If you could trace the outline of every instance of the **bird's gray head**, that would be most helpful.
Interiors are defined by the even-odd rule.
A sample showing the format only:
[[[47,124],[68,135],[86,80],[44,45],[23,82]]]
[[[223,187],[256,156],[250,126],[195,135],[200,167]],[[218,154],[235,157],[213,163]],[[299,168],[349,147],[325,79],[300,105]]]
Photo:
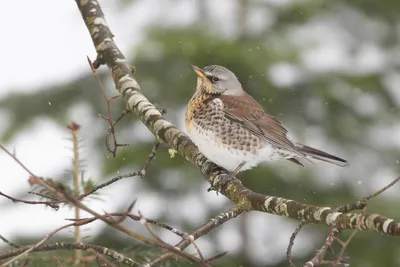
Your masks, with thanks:
[[[202,69],[198,67],[191,65],[192,69],[194,70],[198,77],[197,84],[197,90],[199,90],[209,94],[235,95],[238,96],[243,94],[243,90],[241,84],[233,72],[226,68],[222,66],[217,65],[213,65],[207,66]]]

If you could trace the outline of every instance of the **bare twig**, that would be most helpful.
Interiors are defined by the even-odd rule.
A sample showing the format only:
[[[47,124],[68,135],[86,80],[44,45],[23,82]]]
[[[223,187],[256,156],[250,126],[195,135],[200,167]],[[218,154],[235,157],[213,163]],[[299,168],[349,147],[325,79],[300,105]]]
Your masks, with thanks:
[[[37,176],[33,174],[20,160],[16,157],[15,153],[12,153],[2,145],[0,143],[0,148],[7,154],[12,158],[26,171],[32,176],[36,177]]]
[[[94,193],[100,189],[101,189],[110,185],[122,179],[129,178],[136,176],[139,176],[139,172],[129,172],[131,173],[122,174],[115,177],[101,184],[96,186],[96,187],[85,193],[76,198],[77,200],[81,200],[86,197]]]
[[[192,236],[187,236],[187,237],[196,250],[202,262],[206,262],[204,263],[210,262],[216,259],[217,258],[214,258],[208,261],[205,260],[203,256],[199,247],[194,240],[194,237]]]
[[[45,195],[38,192],[30,191],[28,191],[28,194],[36,195],[40,197],[45,198],[52,200],[56,203],[60,203],[58,199],[52,196]]]
[[[290,238],[289,244],[287,250],[287,258],[291,267],[295,267],[295,265],[292,260],[292,253],[291,255],[292,248],[294,244],[294,241],[300,231],[305,224],[304,222],[301,222],[296,228],[294,232],[292,234]]]
[[[243,213],[247,211],[240,206],[235,206],[235,207],[225,212],[223,212],[215,216],[195,230],[192,234],[188,236],[177,244],[174,246],[182,250],[189,246],[192,242],[192,240],[195,240],[211,231],[212,230],[233,218],[234,218]],[[151,267],[156,265],[174,256],[174,254],[170,253],[166,253],[149,262],[146,265],[146,267]]]
[[[206,263],[210,263],[217,260],[218,259],[224,256],[229,252],[227,251],[220,253],[205,260]]]
[[[71,223],[58,228],[50,233],[44,238],[35,244],[36,245],[31,246],[23,252],[20,254],[11,259],[2,265],[6,266],[17,260],[22,257],[26,255],[33,250],[41,245],[52,237],[53,235],[62,230],[75,225],[75,223]]]
[[[106,262],[106,265],[104,266],[107,266],[107,264],[111,266],[112,267],[116,267],[116,265],[115,265],[111,262],[103,255],[95,250],[91,248],[90,249],[89,247],[88,252],[90,252],[96,255],[96,259],[100,259],[105,262]],[[103,266],[101,265],[99,264],[99,266]],[[79,251],[81,251],[80,249]]]
[[[104,255],[113,260],[117,260],[120,263],[130,266],[139,267],[140,265],[130,258],[123,255],[118,252],[108,248],[96,245],[81,243],[56,242],[51,244],[45,244],[38,246],[31,251],[32,252],[50,251],[61,250],[65,249],[68,250],[83,250],[87,251],[91,249],[103,255]],[[33,246],[27,246],[21,248],[10,251],[4,253],[0,253],[0,260],[9,258],[23,253]]]
[[[364,198],[363,200],[366,201],[378,196],[379,195],[387,190],[397,183],[400,179],[400,176],[399,176],[390,183],[381,189],[374,193]]]
[[[122,179],[128,178],[136,176],[144,177],[146,173],[147,169],[152,161],[155,159],[156,152],[159,146],[159,144],[156,140],[155,142],[152,149],[147,158],[142,168],[137,172],[132,172],[120,175],[117,176],[97,186],[91,190],[81,195],[76,200],[80,200],[87,196],[92,194],[98,190],[118,181]]]
[[[20,246],[10,241],[4,237],[5,236],[0,235],[0,239],[10,246],[16,248],[20,248]]]
[[[329,247],[331,247],[337,235],[338,236],[340,232],[340,230],[339,229],[333,226],[331,229],[329,234],[325,242],[320,249],[318,249],[316,253],[312,259],[304,264],[304,267],[315,267],[321,265],[321,264]]]
[[[341,241],[336,235],[335,239],[342,247],[337,258],[333,263],[332,266],[335,266],[339,264],[346,263],[348,262],[348,258],[344,256],[344,253],[351,241],[355,235],[358,231],[356,230],[354,230],[351,234],[349,238],[345,242]]]
[[[156,154],[157,150],[159,147],[160,143],[156,140],[153,145],[152,151],[151,151],[146,160],[144,164],[144,165],[139,172],[139,175],[142,179],[146,174],[147,170],[151,162],[156,158]]]
[[[118,118],[113,122],[114,126],[127,114],[131,112],[128,110],[124,110]]]
[[[161,243],[166,244],[151,228],[148,223],[146,219],[140,211],[138,211],[140,218],[140,223],[144,225],[148,231],[157,241]]]
[[[399,176],[387,185],[377,191],[366,197],[365,197],[358,201],[352,204],[348,204],[340,206],[337,208],[335,209],[339,212],[347,213],[348,212],[355,210],[361,210],[365,208],[367,204],[365,203],[369,200],[376,197],[384,192],[396,184],[400,180],[400,176]]]
[[[63,264],[59,261],[55,255],[54,254],[52,258],[56,261],[56,262],[59,267],[63,267]]]
[[[161,243],[165,243],[151,228],[147,220],[140,211],[138,211],[140,218],[140,223],[141,223],[145,226],[148,231],[155,239]],[[195,248],[200,258],[202,263],[206,262],[205,261],[200,249],[194,241],[193,237],[186,235],[187,239],[188,237],[189,239]]]
[[[176,255],[180,256],[189,260],[196,263],[201,263],[199,259],[189,254],[182,251],[178,248],[173,247],[165,243],[161,243],[150,239],[142,235],[131,230],[120,224],[115,220],[106,215],[101,215],[91,209],[78,200],[77,200],[68,194],[62,184],[60,184],[58,190],[62,194],[66,201],[75,206],[89,213],[111,226],[124,233],[134,239],[143,243],[154,246],[162,248]]]
[[[36,178],[37,179],[39,184],[45,188],[51,191],[54,191],[55,189],[47,184],[41,179],[37,176],[24,165],[16,156],[15,152],[13,153],[12,153],[2,145],[0,143],[0,149],[1,149],[7,154],[15,161],[26,171],[30,174],[32,178]]]
[[[184,238],[189,235],[188,234],[184,232],[182,232],[177,229],[162,222],[146,218],[147,223],[152,224],[165,229],[183,238]],[[126,216],[133,220],[140,222],[141,217],[133,214],[117,213],[108,213],[108,216]]]
[[[43,243],[50,239],[50,238],[58,232],[69,227],[74,226],[80,226],[91,223],[92,222],[96,220],[96,218],[88,218],[86,219],[81,219],[72,223],[63,226],[56,229],[50,233],[44,238],[38,242],[36,244],[21,248],[19,248],[10,252],[4,254],[0,254],[0,259],[11,257],[15,255],[17,256],[2,265],[6,266],[11,263],[32,251],[42,251],[40,250],[36,250],[43,245]],[[83,244],[81,243],[75,243],[78,244]]]
[[[108,114],[109,115],[105,116],[99,114],[99,116],[108,122],[109,126],[109,128],[106,137],[106,148],[109,153],[115,158],[118,147],[128,146],[128,144],[119,144],[117,141],[115,134],[115,125],[117,121],[119,121],[126,113],[127,112],[122,113],[122,115],[118,118],[116,122],[113,121],[111,108],[111,104],[110,103],[114,100],[120,96],[114,96],[110,98],[107,97],[105,90],[98,76],[96,69],[91,60],[87,57],[88,62],[92,71],[93,75],[102,91],[103,96],[105,101],[106,101]],[[113,148],[110,148],[109,139],[111,135],[113,139]]]
[[[115,222],[119,223],[122,223],[129,215],[133,209],[136,203],[136,198],[130,205],[124,213],[122,213],[121,217]]]
[[[27,204],[36,205],[45,205],[50,207],[56,210],[60,209],[59,208],[59,205],[50,201],[32,201],[24,200],[12,197],[3,193],[0,190],[0,196],[2,196],[8,199],[9,199],[15,203],[19,203],[18,202]]]

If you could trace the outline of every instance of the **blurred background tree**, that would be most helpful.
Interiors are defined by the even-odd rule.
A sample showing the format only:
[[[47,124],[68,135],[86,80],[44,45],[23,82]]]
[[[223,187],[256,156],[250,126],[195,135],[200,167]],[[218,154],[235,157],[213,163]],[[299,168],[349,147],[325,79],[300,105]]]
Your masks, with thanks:
[[[400,99],[400,27],[400,2],[396,0],[378,1],[248,0],[225,1],[201,0],[125,0],[104,11],[107,19],[109,14],[132,14],[120,27],[132,28],[132,44],[123,44],[131,49],[123,51],[137,68],[136,76],[145,95],[159,107],[167,109],[167,119],[184,129],[183,118],[185,106],[194,91],[196,78],[188,66],[192,64],[202,67],[213,64],[223,65],[233,70],[249,93],[286,126],[297,140],[322,149],[349,160],[351,166],[344,169],[322,163],[316,165],[308,164],[303,168],[285,161],[262,166],[239,175],[245,185],[257,192],[290,198],[311,204],[335,206],[356,201],[382,187],[398,175],[400,163],[400,129],[398,124]],[[63,128],[73,117],[83,127],[89,164],[98,171],[94,180],[100,182],[121,172],[133,170],[143,163],[152,146],[153,137],[140,122],[128,115],[117,126],[119,142],[131,145],[121,149],[115,159],[106,154],[104,143],[107,126],[95,113],[106,114],[106,106],[99,88],[88,67],[86,72],[73,80],[43,85],[28,92],[20,93],[11,91],[0,98],[0,114],[7,123],[0,127],[1,141],[12,144],[18,134],[29,131],[41,120],[51,120]],[[166,149],[162,148],[144,180],[127,182],[128,186],[110,191],[106,201],[117,196],[129,201],[136,196],[142,204],[141,211],[189,232],[208,218],[233,205],[222,196],[205,192],[208,186],[196,169],[179,157],[171,159]],[[208,254],[229,250],[229,254],[219,261],[215,266],[287,266],[286,251],[290,236],[297,222],[271,215],[251,213],[229,222],[199,241],[200,247]],[[373,233],[358,233],[347,250],[352,266],[400,266],[400,249],[398,240]],[[328,232],[327,227],[307,226],[295,243],[294,254],[297,261],[306,261],[323,242]],[[368,210],[400,219],[398,211],[399,191],[398,186],[368,204]],[[107,227],[89,235],[92,242],[119,249],[139,249],[133,244]],[[108,72],[102,67],[101,77],[110,95],[116,94]],[[123,105],[117,99],[112,106],[115,116],[123,111]],[[142,28],[135,29],[138,17],[149,17]],[[61,170],[54,178],[62,179],[69,175]],[[12,204],[1,200],[2,208],[7,209]],[[168,240],[175,240],[169,233],[160,232]],[[26,242],[25,236],[18,236],[19,242]]]

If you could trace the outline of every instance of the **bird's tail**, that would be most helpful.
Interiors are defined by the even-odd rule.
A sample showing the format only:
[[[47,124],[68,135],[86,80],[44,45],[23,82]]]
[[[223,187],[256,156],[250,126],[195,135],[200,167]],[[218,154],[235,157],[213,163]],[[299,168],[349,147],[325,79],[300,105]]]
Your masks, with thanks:
[[[313,148],[312,147],[300,144],[296,144],[296,149],[297,147],[298,151],[305,154],[307,158],[320,160],[326,162],[342,167],[346,167],[349,166],[349,162],[343,159],[332,155],[323,151]]]

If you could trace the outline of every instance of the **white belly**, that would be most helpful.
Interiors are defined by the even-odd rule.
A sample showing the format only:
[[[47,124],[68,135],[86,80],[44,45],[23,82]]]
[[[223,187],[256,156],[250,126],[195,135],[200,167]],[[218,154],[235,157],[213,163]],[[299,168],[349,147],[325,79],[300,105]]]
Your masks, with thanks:
[[[196,129],[196,127],[193,127],[189,134],[192,140],[198,147],[201,152],[210,160],[229,171],[235,170],[242,162],[246,162],[240,171],[243,171],[254,167],[263,161],[267,161],[274,160],[272,147],[268,145],[261,149],[255,154],[248,151],[234,149],[222,144],[221,142],[218,142],[214,135],[211,131],[203,131],[201,135]]]

